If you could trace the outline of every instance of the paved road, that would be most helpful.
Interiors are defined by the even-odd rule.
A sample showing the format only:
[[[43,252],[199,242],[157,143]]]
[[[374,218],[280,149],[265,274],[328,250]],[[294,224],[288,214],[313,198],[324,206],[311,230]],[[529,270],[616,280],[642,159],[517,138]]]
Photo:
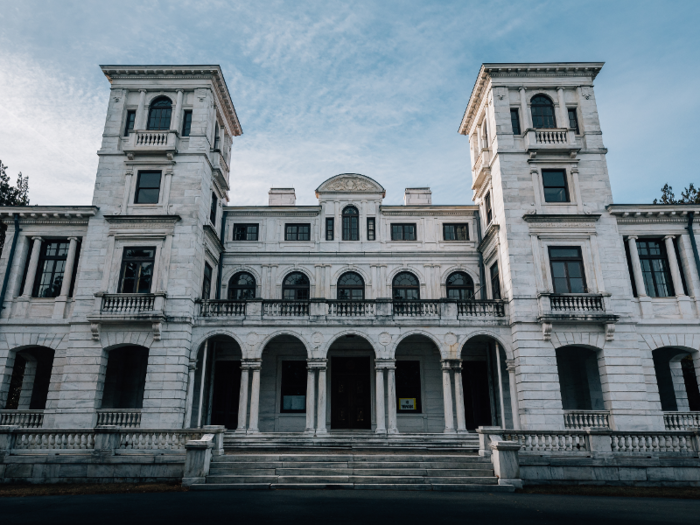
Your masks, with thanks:
[[[33,524],[66,524],[133,525],[140,524],[219,523],[223,525],[256,524],[385,525],[435,525],[439,524],[472,525],[480,524],[557,525],[651,524],[663,523],[699,525],[700,521],[700,500],[507,494],[365,491],[289,491],[228,491],[206,492],[0,498],[0,523],[4,525]]]

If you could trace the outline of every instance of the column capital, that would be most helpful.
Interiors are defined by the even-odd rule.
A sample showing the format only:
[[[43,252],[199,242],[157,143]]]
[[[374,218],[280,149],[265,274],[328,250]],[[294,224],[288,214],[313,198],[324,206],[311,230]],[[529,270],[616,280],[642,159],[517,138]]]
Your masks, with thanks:
[[[508,372],[515,372],[516,368],[515,359],[506,359],[505,364],[506,362],[506,368]]]
[[[676,236],[677,235],[673,235],[669,234],[670,235],[665,235],[663,238],[664,241],[669,240],[673,240]]]
[[[34,241],[44,242],[43,241],[43,237],[39,236],[33,236],[30,238]]]
[[[375,359],[375,368],[378,370],[382,369],[393,370],[397,367],[395,365],[397,360],[393,359]]]
[[[177,91],[175,92],[180,93],[184,93],[184,89],[180,88],[175,90]]]
[[[327,366],[327,359],[323,358],[312,358],[307,360],[307,370],[311,371],[312,370],[326,370]]]
[[[453,366],[452,364],[452,360],[447,359],[445,360],[441,360],[441,365],[443,372],[451,370]]]
[[[77,242],[79,239],[79,237],[71,236],[72,237],[68,237],[69,242],[70,241],[73,241]]]
[[[629,235],[631,236],[627,236],[627,240],[629,241],[631,240],[635,240],[635,242],[638,238],[638,236],[634,235]]]
[[[261,359],[243,359],[241,362],[241,370],[261,370]]]
[[[518,88],[520,92],[524,92],[526,91],[526,87],[524,86],[519,86]]]
[[[142,89],[137,90],[141,93],[145,93],[144,94],[148,92],[146,89],[140,88]]]

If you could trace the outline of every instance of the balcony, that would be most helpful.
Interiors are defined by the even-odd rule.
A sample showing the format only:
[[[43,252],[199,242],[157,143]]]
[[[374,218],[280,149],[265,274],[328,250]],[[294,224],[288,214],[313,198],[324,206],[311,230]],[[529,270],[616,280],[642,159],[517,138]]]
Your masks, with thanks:
[[[164,311],[166,294],[162,292],[137,294],[109,294],[99,291],[95,296],[95,302],[92,314],[86,316],[90,323],[94,342],[100,340],[100,325],[107,323],[114,324],[140,322],[152,323],[154,335],[154,340],[159,341],[162,327],[162,323],[165,319]]]
[[[29,409],[4,409],[0,411],[0,426],[17,426],[23,428],[41,428],[43,424],[44,414],[44,410],[38,409],[33,410]]]
[[[124,428],[139,428],[141,423],[141,409],[97,409],[97,426],[118,426]]]
[[[544,340],[549,340],[552,328],[552,324],[557,322],[572,323],[580,322],[587,323],[600,323],[605,325],[606,340],[610,341],[614,339],[615,324],[620,316],[607,312],[605,296],[601,294],[559,294],[545,293],[538,296],[539,310],[538,322],[542,323]]]
[[[550,296],[550,307],[552,312],[605,312],[605,307],[602,295],[592,294],[554,294]]]
[[[123,146],[123,150],[132,161],[135,154],[148,155],[165,155],[171,160],[177,149],[177,144],[178,136],[177,132],[170,130],[141,130],[137,131],[131,131],[128,138]]]
[[[676,411],[672,412],[664,412],[663,417],[666,430],[687,430],[700,428],[700,412],[696,411],[690,412],[679,412]]]
[[[534,157],[538,151],[557,153],[567,153],[574,158],[576,154],[581,148],[581,145],[577,143],[576,136],[574,131],[566,128],[536,129],[530,129],[525,132],[525,147]]]
[[[587,428],[610,428],[609,419],[609,411],[579,410],[567,410],[564,414],[565,429],[570,430],[579,430]]]

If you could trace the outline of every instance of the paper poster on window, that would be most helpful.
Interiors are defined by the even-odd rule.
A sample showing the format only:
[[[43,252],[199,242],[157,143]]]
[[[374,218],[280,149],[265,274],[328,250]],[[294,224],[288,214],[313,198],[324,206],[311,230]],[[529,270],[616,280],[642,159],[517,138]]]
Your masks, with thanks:
[[[306,396],[304,395],[287,395],[283,397],[283,410],[304,410],[305,406]]]
[[[416,398],[399,398],[399,410],[404,411],[416,411]]]

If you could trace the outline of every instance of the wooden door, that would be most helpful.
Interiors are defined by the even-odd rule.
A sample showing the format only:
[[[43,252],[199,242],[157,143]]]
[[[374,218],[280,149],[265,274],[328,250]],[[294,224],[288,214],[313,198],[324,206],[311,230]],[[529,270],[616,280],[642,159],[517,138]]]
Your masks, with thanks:
[[[333,357],[331,365],[331,429],[371,429],[371,402],[370,357]]]
[[[214,385],[211,420],[211,425],[223,425],[228,429],[236,429],[238,422],[238,414],[241,374],[240,361],[215,361],[214,378]]]

